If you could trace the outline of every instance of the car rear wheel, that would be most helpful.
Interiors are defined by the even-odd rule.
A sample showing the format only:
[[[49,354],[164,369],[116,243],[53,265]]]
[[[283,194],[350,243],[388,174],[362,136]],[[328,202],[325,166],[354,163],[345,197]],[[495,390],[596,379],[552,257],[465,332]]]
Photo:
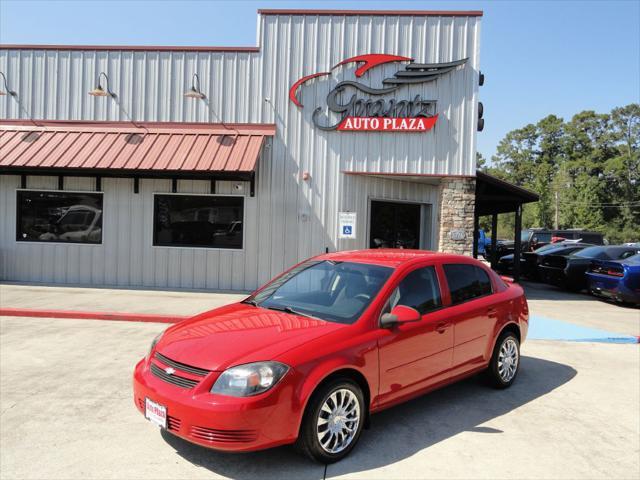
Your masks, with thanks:
[[[297,448],[312,459],[325,464],[337,462],[346,456],[354,447],[358,440],[362,430],[366,413],[366,408],[362,391],[358,384],[348,379],[338,379],[321,387],[313,395],[307,407],[303,420],[297,444]]]
[[[488,377],[492,385],[497,388],[507,388],[514,382],[519,370],[520,362],[520,343],[516,335],[512,332],[506,332],[501,335],[496,343],[490,363],[487,371]]]

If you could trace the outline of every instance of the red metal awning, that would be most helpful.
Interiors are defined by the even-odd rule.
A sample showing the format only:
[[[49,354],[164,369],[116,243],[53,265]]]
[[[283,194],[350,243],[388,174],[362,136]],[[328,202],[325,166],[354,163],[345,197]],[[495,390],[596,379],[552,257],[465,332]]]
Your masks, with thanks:
[[[255,169],[265,137],[275,135],[275,126],[271,124],[237,124],[145,123],[134,126],[129,122],[80,122],[36,121],[38,127],[31,122],[2,120],[0,124],[0,171],[56,171],[61,174],[68,173],[128,172],[140,174],[149,173],[198,173],[251,174]]]

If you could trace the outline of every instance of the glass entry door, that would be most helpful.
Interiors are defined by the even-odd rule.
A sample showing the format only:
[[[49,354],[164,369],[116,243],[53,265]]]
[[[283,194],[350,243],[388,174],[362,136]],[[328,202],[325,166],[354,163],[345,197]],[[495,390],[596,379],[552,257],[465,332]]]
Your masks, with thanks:
[[[422,205],[413,203],[376,201],[372,200],[370,214],[370,248],[393,248],[416,249],[420,248],[421,233]]]

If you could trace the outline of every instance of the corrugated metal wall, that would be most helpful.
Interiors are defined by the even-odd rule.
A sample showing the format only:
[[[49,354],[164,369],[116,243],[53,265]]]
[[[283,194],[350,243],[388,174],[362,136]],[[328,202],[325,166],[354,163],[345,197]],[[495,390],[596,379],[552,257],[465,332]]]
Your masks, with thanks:
[[[128,115],[139,121],[264,122],[277,124],[277,135],[260,161],[255,198],[246,198],[246,248],[241,252],[196,249],[151,247],[152,192],[170,192],[170,180],[142,181],[140,194],[134,196],[129,179],[102,179],[105,203],[104,246],[21,244],[15,243],[15,190],[20,184],[17,176],[1,176],[2,219],[0,229],[0,274],[2,279],[91,284],[224,289],[250,289],[300,260],[328,249],[366,248],[367,215],[369,198],[415,201],[432,205],[431,246],[437,243],[438,186],[396,180],[360,177],[340,173],[348,171],[450,175],[473,175],[475,171],[475,137],[480,19],[473,17],[324,16],[265,15],[260,18],[258,32],[259,52],[235,52],[0,50],[0,71],[7,74],[10,87],[19,93],[20,105],[10,96],[0,97],[0,117],[87,120],[127,120]],[[365,133],[325,132],[313,127],[310,116],[315,107],[325,105],[327,92],[342,78],[351,78],[355,64],[338,69],[331,78],[306,84],[299,93],[306,108],[299,109],[288,100],[288,86],[304,75],[327,70],[345,58],[364,53],[388,53],[413,57],[418,62],[440,62],[469,57],[467,65],[431,84],[413,86],[397,96],[408,99],[417,94],[438,100],[439,121],[428,133]],[[358,212],[358,240],[337,240],[337,214],[346,210]],[[100,70],[107,72],[119,101],[87,96]],[[205,103],[182,97],[194,72],[199,73],[202,90],[208,95]],[[394,66],[383,66],[359,79],[375,86],[394,71]],[[180,191],[199,193],[207,190],[207,182],[180,182]],[[29,188],[56,188],[56,179],[30,177]],[[93,179],[68,180],[64,188],[93,188]],[[310,172],[310,181],[302,181],[302,172]]]

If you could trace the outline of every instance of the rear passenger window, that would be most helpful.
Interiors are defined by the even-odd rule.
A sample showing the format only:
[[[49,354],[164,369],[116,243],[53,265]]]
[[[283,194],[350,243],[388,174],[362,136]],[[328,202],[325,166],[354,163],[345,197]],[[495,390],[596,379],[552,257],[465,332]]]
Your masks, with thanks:
[[[422,314],[435,310],[441,306],[441,297],[436,274],[433,267],[426,267],[417,269],[411,272],[403,279],[394,293],[391,300],[391,306],[402,305],[412,307]]]
[[[463,264],[448,264],[443,266],[451,295],[452,305],[457,304],[492,293],[492,288],[490,279],[487,273],[482,269],[473,265]]]

